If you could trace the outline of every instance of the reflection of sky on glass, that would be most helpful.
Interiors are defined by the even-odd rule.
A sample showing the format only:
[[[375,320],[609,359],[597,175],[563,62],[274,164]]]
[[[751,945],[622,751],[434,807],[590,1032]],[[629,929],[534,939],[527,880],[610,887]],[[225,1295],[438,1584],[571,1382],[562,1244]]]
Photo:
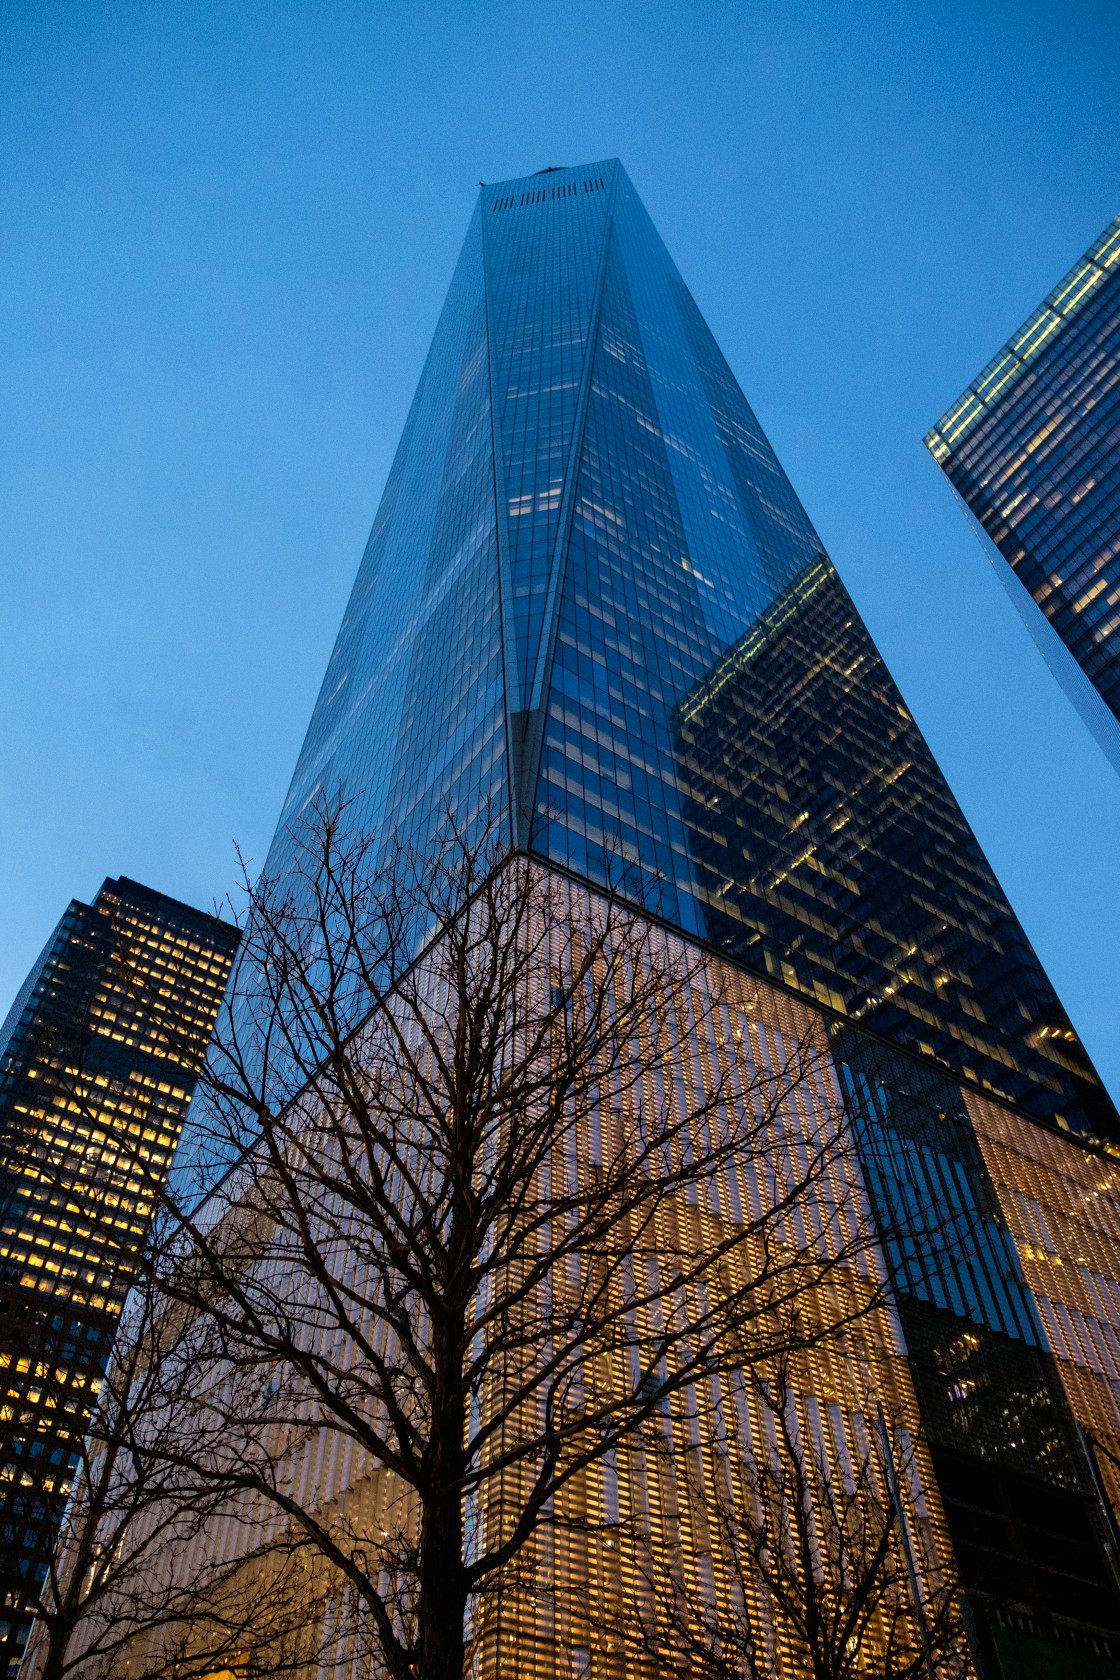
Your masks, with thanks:
[[[342,790],[361,824],[391,826],[422,845],[447,807],[466,817],[486,798],[507,809],[516,840],[593,880],[606,880],[624,859],[634,889],[681,929],[707,937],[755,968],[997,1093],[1076,1126],[1107,1123],[1093,1075],[1048,982],[838,576],[620,164],[605,161],[487,186],[476,210],[291,788],[270,865],[282,869],[292,823],[320,791]]]
[[[353,818],[361,827],[393,826],[404,836],[427,836],[433,816],[449,804],[473,802],[482,788],[501,798],[504,781],[504,721],[497,583],[489,381],[480,216],[475,212],[376,519],[283,810],[268,867],[278,873],[290,849],[291,830],[318,795],[354,797]]]
[[[576,3],[566,8],[464,6],[429,17],[341,4],[329,17],[287,5],[269,12],[25,7],[8,20],[4,101],[3,409],[5,619],[3,777],[12,797],[1,832],[0,996],[9,1001],[66,902],[122,871],[202,906],[232,878],[231,835],[262,861],[455,263],[478,179],[620,152],[969,815],[1072,1014],[1104,1066],[1115,1067],[1120,915],[1113,879],[1120,785],[1026,638],[919,440],[1118,209],[1116,8],[1075,5],[1062,32],[1043,8],[654,8],[654,12]]]

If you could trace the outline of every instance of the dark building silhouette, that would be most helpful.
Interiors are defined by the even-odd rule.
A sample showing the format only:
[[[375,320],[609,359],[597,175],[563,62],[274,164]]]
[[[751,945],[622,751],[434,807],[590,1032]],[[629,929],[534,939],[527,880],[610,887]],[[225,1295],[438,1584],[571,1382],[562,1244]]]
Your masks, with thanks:
[[[134,1256],[149,1227],[153,1190],[165,1176],[194,1090],[189,1065],[210,1039],[239,937],[237,928],[128,879],[105,881],[92,906],[72,900],[0,1029],[0,1366],[3,1372],[0,1442],[0,1660],[15,1672],[29,1626],[27,1596],[41,1576],[70,1482],[71,1456],[88,1423],[129,1283]],[[157,997],[176,1024],[172,1043],[148,1002]]]

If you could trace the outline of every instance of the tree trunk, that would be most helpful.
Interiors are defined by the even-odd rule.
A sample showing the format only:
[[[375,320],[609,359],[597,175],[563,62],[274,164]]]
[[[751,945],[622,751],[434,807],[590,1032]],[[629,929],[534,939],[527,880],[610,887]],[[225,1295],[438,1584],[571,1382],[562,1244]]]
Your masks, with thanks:
[[[36,1680],[61,1680],[66,1671],[66,1655],[70,1636],[68,1628],[57,1628],[51,1627],[47,1634],[43,1661],[37,1672]]]
[[[464,1619],[467,1603],[466,1580],[463,1564],[461,1503],[457,1492],[430,1507],[425,1514],[421,1538],[417,1642],[418,1649],[417,1680],[462,1680],[464,1657]]]

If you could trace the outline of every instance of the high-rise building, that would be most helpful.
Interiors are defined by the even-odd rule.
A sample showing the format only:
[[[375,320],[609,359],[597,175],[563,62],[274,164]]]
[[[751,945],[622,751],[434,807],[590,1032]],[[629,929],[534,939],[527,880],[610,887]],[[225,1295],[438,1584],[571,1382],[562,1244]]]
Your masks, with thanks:
[[[954,403],[924,439],[960,499],[1005,588],[1051,668],[1114,766],[1120,770],[1120,289],[1120,219],[1119,215]]]
[[[1120,1466],[1120,1129],[1114,1108],[880,655],[620,163],[611,161],[485,186],[477,204],[291,785],[266,868],[283,877],[301,817],[319,795],[345,794],[353,821],[424,847],[446,808],[467,819],[486,801],[513,843],[587,892],[625,866],[639,914],[653,913],[676,935],[714,948],[725,971],[746,978],[786,1035],[824,1022],[836,1080],[858,1118],[861,1168],[892,1279],[906,1372],[936,1481],[927,1489],[935,1525],[947,1523],[992,1675],[1022,1673],[1062,1645],[1115,1664],[1120,1653],[1120,1607],[1112,1563]],[[538,1605],[529,1644],[493,1649],[501,1673],[615,1673]],[[384,1493],[346,1484],[342,1453],[318,1448],[323,1498],[372,1522]],[[907,1236],[916,1207],[950,1220],[957,1237],[952,1263]],[[822,1368],[802,1426],[844,1401]],[[588,1483],[583,1522],[608,1499]],[[587,1557],[570,1574],[597,1590]]]
[[[70,1455],[85,1431],[129,1284],[134,1254],[151,1221],[153,1189],[165,1174],[188,1111],[194,1083],[184,1054],[205,1046],[215,1023],[239,937],[237,928],[126,878],[106,880],[92,905],[72,900],[0,1027],[0,1369],[4,1373],[0,1421],[0,1663],[17,1670],[35,1591],[70,1483]],[[171,1042],[145,997],[145,986],[172,1004],[176,1023],[194,1042]]]
[[[486,189],[476,209],[304,744],[267,868],[282,870],[291,822],[320,789],[344,788],[361,819],[421,840],[445,802],[465,808],[484,791],[505,807],[516,844],[593,881],[602,879],[616,845],[671,923],[990,1092],[1075,1130],[1109,1133],[1116,1115],[1034,953],[854,606],[624,171],[614,162]]]

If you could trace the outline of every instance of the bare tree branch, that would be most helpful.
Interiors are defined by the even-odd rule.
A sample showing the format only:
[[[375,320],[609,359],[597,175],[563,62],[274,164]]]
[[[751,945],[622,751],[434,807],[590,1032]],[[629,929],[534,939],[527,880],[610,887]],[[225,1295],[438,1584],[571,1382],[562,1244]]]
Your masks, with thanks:
[[[178,1422],[149,1441],[170,1489],[214,1536],[232,1512],[253,1542],[210,1547],[216,1568],[302,1549],[315,1560],[321,1638],[344,1622],[379,1673],[460,1680],[471,1639],[490,1638],[503,1595],[540,1576],[546,1543],[591,1485],[629,1486],[668,1417],[684,1428],[716,1384],[843,1335],[881,1302],[882,1277],[824,1044],[806,1014],[783,1025],[751,984],[605,892],[594,894],[505,849],[496,826],[468,834],[448,819],[440,845],[424,856],[346,829],[346,807],[322,802],[301,834],[297,880],[249,888],[239,959],[240,1002],[201,1075],[203,1155],[235,1164],[199,1208],[165,1191],[145,1274],[173,1331],[156,1368]],[[279,1648],[263,1619],[243,1633],[254,1654]],[[183,1550],[184,1569],[205,1551],[200,1538]]]

